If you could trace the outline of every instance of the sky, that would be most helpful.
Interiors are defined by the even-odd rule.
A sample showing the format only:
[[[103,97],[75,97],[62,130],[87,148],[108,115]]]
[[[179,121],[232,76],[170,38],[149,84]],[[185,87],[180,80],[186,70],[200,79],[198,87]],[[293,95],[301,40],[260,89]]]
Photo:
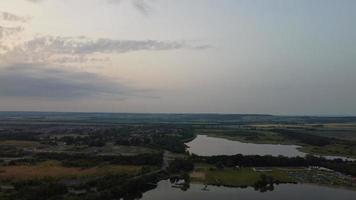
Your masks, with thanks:
[[[194,113],[238,113],[292,115],[356,115],[356,1],[352,0],[147,0],[0,0],[0,111],[60,111],[83,112]]]

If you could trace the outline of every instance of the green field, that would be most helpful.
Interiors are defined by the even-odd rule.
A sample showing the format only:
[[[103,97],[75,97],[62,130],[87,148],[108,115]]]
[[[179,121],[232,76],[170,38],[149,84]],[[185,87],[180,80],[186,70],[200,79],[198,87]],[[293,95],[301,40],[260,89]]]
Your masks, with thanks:
[[[338,144],[332,144],[334,145],[329,145],[321,147],[313,146],[303,146],[300,150],[303,152],[312,154],[316,154],[326,156],[343,156],[347,157],[354,158],[356,159],[356,146],[350,146]]]
[[[251,168],[246,168],[234,169],[230,168],[226,169],[201,168],[197,168],[191,175],[193,181],[200,182],[206,184],[217,185],[221,185],[235,187],[253,186],[257,181],[259,181],[262,174],[272,177],[280,182],[294,182],[294,179],[288,176],[286,171],[275,168],[273,168],[271,172],[256,172]]]

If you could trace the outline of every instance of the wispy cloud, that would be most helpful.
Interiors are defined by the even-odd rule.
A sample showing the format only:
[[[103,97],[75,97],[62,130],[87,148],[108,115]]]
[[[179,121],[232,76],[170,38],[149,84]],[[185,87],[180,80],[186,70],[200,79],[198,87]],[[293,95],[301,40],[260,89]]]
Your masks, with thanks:
[[[13,64],[4,68],[0,68],[0,97],[13,97],[30,98],[53,99],[60,100],[85,98],[89,97],[98,98],[107,98],[121,100],[131,96],[138,96],[144,93],[144,91],[135,89],[123,83],[121,83],[116,80],[114,81],[106,77],[102,77],[96,74],[85,72],[78,72],[61,70],[53,67],[49,68],[43,65],[37,64]]]
[[[149,13],[149,12],[151,9],[149,5],[146,0],[133,0],[132,3],[135,8],[143,14],[147,16]]]
[[[7,54],[11,49],[12,44],[13,42],[11,39],[15,37],[21,32],[25,29],[24,28],[20,26],[12,27],[5,27],[0,25],[0,60],[2,56],[2,55]]]
[[[4,12],[0,11],[0,21],[5,21],[20,22],[24,23],[30,20],[30,17],[26,17],[17,15],[12,13],[6,12]]]
[[[43,36],[41,37],[37,37],[25,42],[2,54],[0,57],[7,60],[20,60],[23,62],[37,63],[60,62],[81,62],[99,60],[107,60],[107,56],[106,58],[99,57],[99,58],[92,57],[98,54],[117,54],[143,50],[150,51],[172,50],[177,49],[201,49],[207,46],[194,46],[190,45],[185,42],[146,40],[117,40],[104,38],[100,39],[92,39],[85,37],[65,37]]]
[[[20,26],[12,27],[8,27],[0,26],[0,39],[7,38],[7,37],[23,31],[24,29],[24,28]]]
[[[105,0],[109,3],[119,4],[124,2],[128,2],[131,3],[132,6],[142,14],[146,16],[148,15],[151,9],[149,0]]]
[[[7,12],[0,11],[0,55],[9,51],[13,43],[13,41],[18,39],[17,37],[20,33],[24,31],[23,23],[29,22],[27,21],[30,20],[30,17],[26,17]]]

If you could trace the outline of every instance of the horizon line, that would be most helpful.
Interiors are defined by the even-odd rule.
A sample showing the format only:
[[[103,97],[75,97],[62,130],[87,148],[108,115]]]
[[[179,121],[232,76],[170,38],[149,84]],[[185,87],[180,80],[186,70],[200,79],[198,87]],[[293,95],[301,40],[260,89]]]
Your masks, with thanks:
[[[30,110],[18,111],[4,110],[0,110],[0,113],[62,113],[83,114],[122,114],[151,115],[203,115],[244,115],[249,116],[247,115],[253,116],[251,115],[258,116],[269,116],[290,117],[356,117],[356,113],[355,115],[343,115],[329,114],[325,115],[319,114],[277,114],[255,113],[239,113],[207,112],[117,112],[95,111],[42,111]]]

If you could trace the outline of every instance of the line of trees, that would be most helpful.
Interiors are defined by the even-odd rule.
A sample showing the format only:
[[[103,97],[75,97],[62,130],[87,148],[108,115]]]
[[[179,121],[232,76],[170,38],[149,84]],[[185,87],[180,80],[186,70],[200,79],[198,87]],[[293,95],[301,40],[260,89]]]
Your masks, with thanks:
[[[151,165],[160,166],[164,160],[162,160],[163,156],[162,153],[148,154],[142,154],[130,156],[121,156],[123,155],[115,156],[100,156],[84,154],[78,154],[56,153],[39,153],[34,158],[40,161],[43,160],[56,160],[61,161],[64,166],[69,167],[92,167],[100,165],[104,163],[109,164],[137,165]]]

